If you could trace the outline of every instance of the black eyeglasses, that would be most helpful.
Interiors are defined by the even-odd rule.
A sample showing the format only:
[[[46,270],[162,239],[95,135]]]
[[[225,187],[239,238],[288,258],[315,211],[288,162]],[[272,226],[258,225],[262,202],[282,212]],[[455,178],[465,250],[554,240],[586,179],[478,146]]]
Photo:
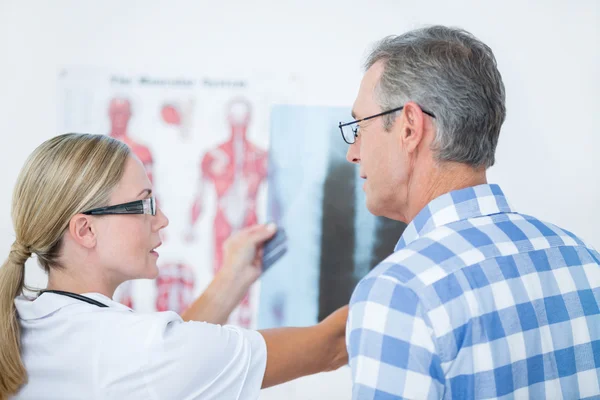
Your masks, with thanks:
[[[339,122],[339,127],[343,138],[346,143],[351,144],[355,143],[356,139],[358,136],[359,125],[351,126],[361,122],[398,111],[403,110],[404,106],[396,108],[374,115],[358,120],[346,123]],[[434,118],[436,116],[431,112],[427,111],[421,108],[422,112]]]
[[[127,214],[141,214],[156,215],[156,202],[154,197],[150,197],[142,200],[138,200],[126,203],[92,209],[84,212],[81,214],[90,215],[104,215]]]

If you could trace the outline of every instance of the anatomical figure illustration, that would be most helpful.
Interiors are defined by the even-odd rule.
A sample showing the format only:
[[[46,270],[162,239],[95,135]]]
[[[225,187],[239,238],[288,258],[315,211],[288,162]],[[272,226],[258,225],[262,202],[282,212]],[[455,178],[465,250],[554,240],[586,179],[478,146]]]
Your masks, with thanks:
[[[231,234],[240,229],[257,223],[257,198],[260,186],[267,176],[267,152],[251,142],[247,136],[252,114],[251,104],[245,98],[235,98],[226,105],[227,124],[229,128],[229,138],[223,143],[205,153],[200,161],[200,183],[191,210],[191,217],[187,241],[194,240],[193,228],[205,208],[204,199],[207,184],[212,184],[216,193],[216,210],[213,223],[214,241],[214,273],[221,268],[223,260],[223,243]],[[231,322],[243,327],[249,327],[252,322],[252,309],[248,293],[243,299],[239,308],[233,315]]]
[[[184,140],[188,138],[190,133],[194,104],[193,98],[185,101],[183,100],[167,101],[162,104],[160,113],[162,121],[169,126],[172,126],[178,129],[180,138]]]
[[[173,311],[180,313],[186,309],[194,299],[194,273],[190,266],[180,263],[170,263],[159,266],[159,275],[156,280],[157,293],[156,306],[156,311]]]
[[[115,97],[110,101],[109,110],[109,115],[111,126],[110,136],[126,143],[143,164],[146,170],[151,183],[153,183],[153,158],[149,148],[146,146],[134,140],[129,134],[128,127],[132,114],[130,101],[126,98],[120,97]]]

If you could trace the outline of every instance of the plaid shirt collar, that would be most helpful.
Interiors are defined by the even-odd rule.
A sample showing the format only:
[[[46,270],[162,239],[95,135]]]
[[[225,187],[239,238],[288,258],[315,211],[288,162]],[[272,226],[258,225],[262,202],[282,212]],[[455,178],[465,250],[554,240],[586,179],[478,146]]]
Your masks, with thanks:
[[[425,206],[406,228],[396,246],[395,251],[400,250],[424,235],[441,226],[462,220],[501,213],[514,213],[513,209],[509,204],[504,194],[497,184],[485,184],[449,192],[438,197]]]

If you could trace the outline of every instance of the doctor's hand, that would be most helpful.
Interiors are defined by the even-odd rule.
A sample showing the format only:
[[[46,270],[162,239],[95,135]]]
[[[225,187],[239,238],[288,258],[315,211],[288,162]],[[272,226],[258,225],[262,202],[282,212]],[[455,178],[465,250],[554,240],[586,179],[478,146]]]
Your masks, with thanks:
[[[267,362],[262,387],[265,388],[295,379],[299,377],[337,369],[348,363],[348,357],[345,340],[346,324],[348,313],[348,306],[344,306],[334,312],[318,324],[313,326],[296,328],[279,328],[260,330],[267,347]]]
[[[249,288],[260,276],[262,272],[262,266],[263,244],[268,240],[273,237],[277,229],[274,224],[267,224],[265,225],[256,225],[240,230],[229,237],[225,242],[223,246],[223,264],[220,273],[229,275],[229,279],[233,282],[237,283],[236,288],[244,294]]]
[[[325,363],[323,371],[333,371],[348,363],[348,356],[345,337],[346,337],[346,328],[349,310],[349,306],[345,305],[335,311],[318,324],[317,326],[327,332],[324,336],[325,337],[329,338],[330,342],[327,348],[326,365]]]
[[[262,262],[263,244],[275,234],[277,226],[271,224],[267,225],[257,225],[240,230],[226,240],[223,247],[223,265],[202,295],[181,315],[184,320],[190,320],[203,321],[218,324],[225,324],[231,313],[240,302],[252,284],[260,277],[262,270]]]

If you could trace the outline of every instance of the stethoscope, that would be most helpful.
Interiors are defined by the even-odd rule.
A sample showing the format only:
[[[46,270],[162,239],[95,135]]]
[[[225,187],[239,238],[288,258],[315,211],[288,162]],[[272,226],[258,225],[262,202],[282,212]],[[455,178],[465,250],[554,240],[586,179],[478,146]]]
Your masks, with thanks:
[[[65,291],[55,290],[42,290],[38,296],[38,297],[45,293],[52,293],[69,297],[85,302],[89,304],[95,305],[99,307],[108,308],[109,306],[88,297],[74,293]]]

